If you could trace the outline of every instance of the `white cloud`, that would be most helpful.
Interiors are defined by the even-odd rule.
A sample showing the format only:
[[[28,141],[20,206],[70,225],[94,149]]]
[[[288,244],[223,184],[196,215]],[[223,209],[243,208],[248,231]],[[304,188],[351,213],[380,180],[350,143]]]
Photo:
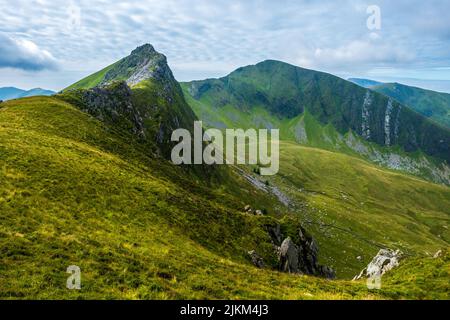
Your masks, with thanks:
[[[177,77],[182,80],[214,76],[222,76],[231,71],[225,68],[256,63],[265,59],[276,59],[307,67],[335,73],[344,70],[349,73],[363,74],[380,67],[425,70],[450,65],[449,21],[444,14],[450,10],[448,1],[431,0],[427,1],[415,0],[379,0],[375,3],[381,8],[382,23],[381,30],[368,30],[366,8],[374,2],[357,0],[324,1],[294,0],[273,1],[269,0],[195,0],[122,0],[113,2],[104,0],[17,0],[13,3],[9,0],[0,0],[0,31],[18,39],[29,39],[50,51],[62,61],[65,69],[58,72],[67,72],[67,82],[76,82],[75,74],[93,72],[123,57],[136,47],[144,43],[151,43],[159,51],[165,54]]]
[[[35,43],[29,40],[13,38],[0,32],[0,68],[7,68],[7,67],[26,70],[32,70],[36,71],[48,69],[56,69],[57,65],[57,60],[53,57],[51,53],[38,47]]]
[[[332,67],[336,66],[352,68],[356,65],[361,67],[386,65],[403,64],[411,63],[415,58],[414,52],[409,51],[401,47],[384,42],[378,39],[374,40],[356,40],[344,45],[333,48],[317,48],[314,53],[313,62],[315,65],[323,67]]]

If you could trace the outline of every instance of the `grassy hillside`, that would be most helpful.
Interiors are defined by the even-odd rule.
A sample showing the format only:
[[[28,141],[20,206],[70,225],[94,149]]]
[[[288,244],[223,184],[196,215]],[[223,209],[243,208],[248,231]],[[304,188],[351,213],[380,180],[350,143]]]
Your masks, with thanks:
[[[381,94],[368,90],[350,82],[329,74],[301,68],[278,61],[269,60],[257,64],[240,68],[223,78],[195,81],[185,84],[185,93],[201,103],[215,110],[231,106],[244,113],[252,113],[255,108],[261,108],[279,119],[292,119],[302,114],[307,110],[322,126],[331,125],[342,135],[352,131],[366,140],[382,146],[398,146],[407,152],[421,151],[428,155],[450,162],[450,130],[437,125],[433,122],[412,110]]]
[[[408,106],[423,115],[448,128],[450,128],[450,94],[437,92],[395,83],[389,83],[385,84],[381,84],[371,87],[371,89],[390,97],[391,97],[403,104]]]
[[[311,147],[342,153],[374,162],[385,167],[401,171],[421,177],[431,181],[450,185],[450,173],[442,161],[438,161],[427,156],[422,152],[408,153],[397,147],[385,147],[365,140],[356,133],[350,131],[345,134],[338,132],[332,124],[322,125],[306,107],[302,114],[292,118],[288,118],[275,115],[262,106],[253,106],[243,110],[229,103],[223,106],[217,106],[213,97],[204,97],[196,100],[189,92],[190,84],[184,82],[182,86],[186,100],[196,114],[203,122],[204,126],[223,129],[228,128],[276,128],[280,130],[280,139]]]
[[[424,252],[447,246],[449,239],[448,230],[450,189],[401,175],[383,171],[357,159],[287,143],[282,145],[281,175],[268,183],[279,186],[293,201],[293,208],[285,208],[271,195],[254,188],[237,174],[224,169],[220,183],[200,180],[194,173],[173,166],[161,159],[150,157],[147,150],[128,133],[105,125],[69,104],[56,98],[34,97],[0,104],[0,298],[126,298],[135,299],[216,298],[333,299],[350,298],[449,298],[448,275],[440,271],[449,266],[448,258],[430,261],[422,259]],[[286,233],[300,220],[318,238],[321,259],[333,264],[341,277],[353,276],[369,261],[377,249],[345,232],[321,232],[322,225],[314,224],[331,220],[352,228],[352,232],[371,240],[401,247],[424,261],[425,273],[418,263],[406,273],[394,272],[381,291],[368,291],[364,284],[345,280],[329,281],[312,277],[291,275],[253,268],[245,251],[256,249],[267,261],[274,258],[271,245],[263,226],[278,221]],[[82,269],[82,291],[70,291],[65,288],[66,268],[74,263]],[[270,216],[258,217],[242,213],[244,204],[267,208]],[[428,283],[437,284],[432,292],[426,293]],[[355,256],[363,251],[363,261],[355,260]],[[325,211],[330,217],[324,216],[317,210]]]
[[[397,173],[386,171],[362,160],[342,154],[299,146],[295,143],[283,142],[281,146],[280,174],[269,180],[271,184],[279,187],[289,198],[293,199],[293,209],[301,217],[301,222],[320,243],[323,262],[336,268],[340,276],[351,277],[355,270],[367,264],[381,247],[398,248],[411,255],[426,256],[435,252],[440,248],[448,247],[450,242],[450,188],[433,184]],[[361,262],[356,258],[362,257]]]

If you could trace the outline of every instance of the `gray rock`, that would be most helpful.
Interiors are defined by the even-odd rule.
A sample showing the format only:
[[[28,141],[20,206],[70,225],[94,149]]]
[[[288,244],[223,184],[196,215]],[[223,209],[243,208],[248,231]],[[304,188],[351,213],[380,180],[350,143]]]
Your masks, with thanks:
[[[265,265],[263,259],[255,252],[257,251],[251,250],[253,251],[249,251],[248,254],[249,255],[251,259],[253,264],[258,268],[264,268]]]
[[[434,259],[441,257],[443,254],[442,250],[438,250],[434,255],[433,258],[436,258]]]
[[[292,240],[288,237],[289,238],[285,239],[281,245],[279,252],[280,270],[284,272],[293,273],[299,273],[298,248]]]
[[[371,278],[384,275],[387,272],[398,266],[400,260],[402,256],[402,252],[398,250],[381,249],[378,253],[372,260],[365,269],[362,270],[360,274],[352,280],[358,280],[364,278]]]
[[[334,270],[330,267],[326,266],[319,266],[319,271],[320,275],[328,279],[334,279],[336,278],[336,274]]]

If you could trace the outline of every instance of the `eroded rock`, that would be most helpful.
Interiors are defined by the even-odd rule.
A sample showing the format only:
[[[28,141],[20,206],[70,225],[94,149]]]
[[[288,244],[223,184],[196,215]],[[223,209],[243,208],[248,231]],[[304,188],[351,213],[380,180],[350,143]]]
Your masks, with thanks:
[[[270,235],[279,260],[279,269],[284,272],[314,275],[332,279],[335,278],[335,273],[332,268],[318,264],[318,255],[319,249],[314,239],[306,233],[304,229],[300,228],[298,231],[298,240],[294,241],[290,236],[282,240],[284,237],[281,231],[280,224],[267,228]]]
[[[365,269],[362,270],[360,274],[352,280],[358,280],[364,278],[372,278],[384,275],[387,272],[398,266],[403,254],[400,250],[381,249],[378,253],[372,260]]]
[[[263,259],[257,254],[255,250],[251,250],[253,251],[249,251],[248,254],[249,255],[251,259],[253,264],[258,268],[264,268],[265,265]]]
[[[283,241],[281,245],[279,250],[279,254],[280,270],[284,272],[293,273],[299,273],[299,252],[298,248],[292,240],[289,237]]]

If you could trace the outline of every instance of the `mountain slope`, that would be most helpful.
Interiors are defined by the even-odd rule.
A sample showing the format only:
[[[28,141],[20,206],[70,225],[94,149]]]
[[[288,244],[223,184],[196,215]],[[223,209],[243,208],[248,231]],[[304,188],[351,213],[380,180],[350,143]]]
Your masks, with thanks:
[[[7,100],[25,97],[35,96],[40,95],[49,96],[55,93],[54,91],[41,89],[42,88],[37,88],[29,90],[24,90],[13,87],[2,87],[4,88],[0,88],[0,100]]]
[[[0,258],[0,296],[4,298],[78,298],[167,299],[220,298],[281,299],[422,298],[433,297],[448,298],[448,277],[434,272],[423,274],[419,267],[410,271],[406,282],[401,274],[393,273],[394,280],[385,284],[382,291],[369,291],[362,282],[328,281],[312,277],[285,274],[253,267],[246,256],[246,250],[256,250],[269,260],[271,249],[270,239],[262,226],[278,219],[286,228],[293,227],[295,216],[277,214],[276,201],[263,192],[253,188],[237,174],[221,182],[220,187],[211,187],[187,172],[160,159],[152,159],[136,138],[124,131],[115,131],[71,105],[56,98],[37,97],[16,100],[2,104],[0,108],[0,213],[0,239],[2,250]],[[347,242],[352,236],[328,238],[325,233],[319,242],[325,258],[350,267],[352,277],[369,260],[376,247],[365,253],[363,262],[355,259],[354,254],[371,246],[363,242]],[[396,182],[396,175],[407,183],[404,191],[389,192],[401,204],[403,194],[415,198],[406,189],[428,198],[416,210],[440,210],[435,206],[449,207],[446,203],[448,189],[393,174],[391,184],[381,184],[383,190]],[[66,267],[74,264],[80,266],[82,273],[82,291],[66,290]],[[260,217],[245,214],[240,210],[247,201],[254,207],[265,205],[272,216]],[[322,168],[313,157],[307,166],[309,171],[295,176],[310,179],[311,187]],[[424,276],[440,286],[431,294],[425,294],[424,282],[410,278]],[[442,239],[426,237],[421,249],[433,250],[442,246]],[[408,243],[422,243],[413,237],[424,236],[423,230],[409,233],[402,239]],[[437,265],[427,263],[428,268],[444,268],[449,259],[436,261]],[[334,201],[345,206],[354,206],[338,196]],[[394,232],[390,241],[400,241],[402,233]],[[342,253],[344,241],[347,248],[354,248],[347,254]],[[315,200],[311,188],[307,187],[311,203]],[[339,261],[345,255],[351,262]],[[411,219],[410,229],[417,224]],[[332,187],[331,180],[323,186]],[[281,163],[296,163],[286,159]],[[388,221],[390,216],[385,214],[384,220]],[[374,173],[368,172],[367,179]]]
[[[147,44],[110,68],[108,81],[91,88],[71,89],[53,97],[38,97],[19,99],[0,104],[0,244],[0,296],[7,298],[130,298],[153,299],[234,298],[238,299],[391,298],[448,298],[448,275],[436,268],[448,266],[448,258],[430,261],[426,257],[449,244],[450,188],[433,184],[405,175],[387,171],[353,156],[301,146],[291,141],[281,141],[280,173],[273,177],[259,177],[255,166],[196,166],[194,171],[172,164],[153,150],[171,150],[165,135],[159,141],[161,125],[170,130],[196,119],[163,58]],[[314,235],[314,253],[319,247],[318,263],[335,268],[339,279],[351,279],[368,263],[380,247],[400,248],[416,261],[423,261],[426,267],[409,269],[407,280],[394,272],[392,281],[385,284],[382,291],[369,291],[364,283],[342,280],[328,281],[312,276],[281,273],[273,232],[274,228],[297,243],[300,237]],[[316,128],[308,131],[312,140],[323,141],[312,133],[324,130],[332,136],[339,136],[337,131],[331,124],[324,127],[308,112],[291,119],[281,119],[290,130],[291,121],[301,121]],[[82,291],[70,291],[65,288],[68,265],[78,265],[82,271]],[[262,258],[265,268],[254,267],[248,253],[253,250]],[[432,293],[424,294],[427,287],[419,277],[424,277],[437,285]],[[244,207],[248,206],[266,213],[261,215],[251,214]],[[255,121],[250,115],[239,120]]]
[[[448,128],[450,128],[450,94],[437,92],[395,83],[387,83],[371,87],[371,89],[390,97],[411,108],[423,115]]]
[[[211,110],[205,120],[210,126],[226,127],[226,122],[241,119],[240,114],[247,114],[253,126],[259,127],[263,125],[271,127],[278,122],[290,123],[298,140],[302,140],[304,126],[298,118],[307,111],[323,127],[331,126],[341,136],[353,132],[364,141],[375,144],[379,147],[398,147],[413,157],[413,152],[422,152],[426,155],[442,161],[450,162],[450,130],[443,128],[408,108],[391,99],[331,75],[301,68],[280,62],[269,60],[256,65],[240,68],[224,78],[190,82],[182,84],[187,99],[196,112],[206,113]],[[281,139],[291,139],[291,136],[282,133]],[[321,144],[326,142],[323,138]]]

